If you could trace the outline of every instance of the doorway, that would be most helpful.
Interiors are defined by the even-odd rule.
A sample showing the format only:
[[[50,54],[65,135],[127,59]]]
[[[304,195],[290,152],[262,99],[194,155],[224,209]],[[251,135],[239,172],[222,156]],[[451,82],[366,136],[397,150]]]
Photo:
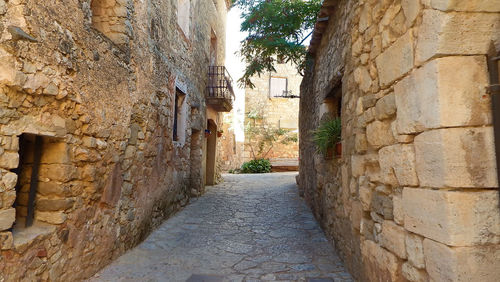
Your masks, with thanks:
[[[206,160],[206,185],[214,185],[216,181],[215,182],[216,172],[216,149],[217,139],[216,141],[217,135],[217,126],[215,122],[210,118],[207,122],[207,130],[206,132],[207,136],[207,147]]]

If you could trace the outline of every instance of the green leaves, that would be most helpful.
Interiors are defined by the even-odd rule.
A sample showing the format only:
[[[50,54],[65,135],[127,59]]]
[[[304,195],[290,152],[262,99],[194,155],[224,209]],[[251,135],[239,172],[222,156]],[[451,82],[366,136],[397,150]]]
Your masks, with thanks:
[[[310,35],[315,23],[317,15],[321,6],[322,0],[236,0],[234,3],[243,10],[243,16],[244,20],[241,27],[241,31],[248,32],[248,36],[242,43],[242,47],[240,53],[247,65],[244,75],[237,81],[243,86],[253,87],[251,80],[252,76],[275,71],[274,65],[278,56],[284,59],[285,62],[291,62],[298,66],[298,72],[303,73],[305,57],[307,52],[303,43]]]
[[[242,173],[267,173],[271,172],[271,164],[269,160],[267,159],[255,159],[257,160],[252,160],[243,164],[240,171]]]
[[[313,140],[316,145],[318,152],[325,154],[327,153],[328,149],[333,147],[337,142],[341,141],[341,118],[336,118],[323,123],[318,127],[318,129],[313,132],[314,135]]]

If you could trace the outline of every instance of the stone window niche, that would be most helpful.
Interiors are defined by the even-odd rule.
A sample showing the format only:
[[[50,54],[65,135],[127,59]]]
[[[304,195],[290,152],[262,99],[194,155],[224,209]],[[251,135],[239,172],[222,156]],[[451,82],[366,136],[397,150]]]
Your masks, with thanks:
[[[190,0],[178,0],[177,13],[177,22],[179,26],[183,32],[186,37],[189,38],[190,32],[190,7],[191,5]]]
[[[269,86],[270,91],[269,94],[270,98],[279,97],[283,97],[287,95],[288,89],[288,79],[285,77],[276,77],[272,76],[270,79]]]
[[[22,134],[19,138],[19,166],[14,171],[18,176],[18,181],[16,187],[16,199],[14,205],[16,212],[16,219],[12,228],[15,244],[22,244],[27,240],[33,240],[40,235],[53,231],[56,224],[62,224],[66,218],[65,211],[73,206],[73,200],[67,197],[64,191],[62,182],[69,179],[68,171],[67,167],[71,167],[69,155],[69,149],[67,144],[56,138],[31,134]]]
[[[176,91],[174,105],[174,110],[173,133],[173,141],[181,143],[185,142],[186,124],[187,120],[186,115],[186,94],[176,87]]]
[[[92,26],[103,34],[116,44],[120,45],[123,44],[128,44],[129,40],[129,28],[126,23],[128,15],[127,6],[128,0],[92,0],[91,4],[92,16]]]
[[[342,97],[342,85],[340,84],[335,87],[327,94],[322,103],[320,107],[320,120],[328,120],[334,118],[341,117]]]

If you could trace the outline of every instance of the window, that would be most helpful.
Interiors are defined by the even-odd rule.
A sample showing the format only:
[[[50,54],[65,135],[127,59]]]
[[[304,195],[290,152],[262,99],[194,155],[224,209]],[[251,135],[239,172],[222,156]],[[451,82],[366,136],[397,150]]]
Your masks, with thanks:
[[[184,34],[188,39],[189,37],[190,25],[190,0],[178,0],[177,13],[177,20],[178,24],[184,33]]]
[[[186,115],[185,104],[185,100],[186,94],[182,92],[179,88],[176,88],[176,91],[174,105],[174,111],[173,134],[173,141],[183,142],[185,137],[186,120],[185,115]]]
[[[279,77],[271,77],[270,80],[270,92],[269,94],[271,98],[274,97],[281,97],[286,96],[288,83],[287,78]]]

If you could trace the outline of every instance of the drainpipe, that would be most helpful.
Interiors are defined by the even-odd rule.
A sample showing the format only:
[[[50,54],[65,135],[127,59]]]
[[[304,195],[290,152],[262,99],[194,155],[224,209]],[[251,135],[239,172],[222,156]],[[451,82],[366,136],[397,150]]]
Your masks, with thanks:
[[[493,122],[494,138],[496,155],[497,177],[499,184],[500,182],[500,78],[499,74],[500,52],[497,52],[493,43],[492,42],[490,49],[488,57],[488,65],[490,80],[489,92],[491,96]],[[499,208],[500,206],[500,188],[499,191]]]

